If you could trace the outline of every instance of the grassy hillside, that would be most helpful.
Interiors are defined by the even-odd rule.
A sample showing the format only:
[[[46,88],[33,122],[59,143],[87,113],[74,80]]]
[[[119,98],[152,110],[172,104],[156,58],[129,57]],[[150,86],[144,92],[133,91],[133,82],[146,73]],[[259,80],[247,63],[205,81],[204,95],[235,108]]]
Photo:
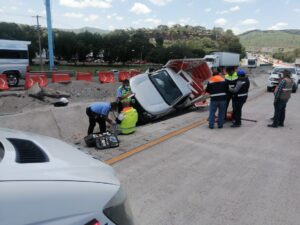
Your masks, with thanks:
[[[271,31],[267,31],[253,30],[255,31],[250,31],[242,34],[238,37],[240,37],[240,41],[244,47],[248,50],[259,50],[263,48],[271,49],[276,52],[280,48],[284,48],[284,51],[290,51],[300,47],[300,30],[289,30]]]

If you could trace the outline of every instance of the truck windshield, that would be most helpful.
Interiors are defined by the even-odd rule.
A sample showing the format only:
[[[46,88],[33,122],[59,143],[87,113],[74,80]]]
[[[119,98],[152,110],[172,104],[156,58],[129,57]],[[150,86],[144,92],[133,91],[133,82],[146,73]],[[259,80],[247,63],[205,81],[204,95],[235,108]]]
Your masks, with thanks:
[[[213,63],[214,62],[214,58],[205,58],[205,61],[208,62],[212,62]]]
[[[252,59],[249,59],[248,61],[248,65],[255,65],[256,64],[256,60]]]
[[[0,49],[0,59],[26,59],[28,58],[27,51],[23,50],[6,50]]]
[[[167,72],[163,70],[164,71],[159,71],[158,73],[151,75],[150,74],[150,79],[156,88],[168,105],[172,105],[176,103],[183,95],[181,91]]]

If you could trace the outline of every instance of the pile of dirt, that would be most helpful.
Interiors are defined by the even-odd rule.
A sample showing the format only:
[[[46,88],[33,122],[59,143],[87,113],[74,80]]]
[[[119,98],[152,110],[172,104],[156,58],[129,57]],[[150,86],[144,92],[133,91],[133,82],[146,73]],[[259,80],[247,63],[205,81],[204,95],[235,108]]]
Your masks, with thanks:
[[[56,83],[49,83],[47,88],[63,92],[70,94],[70,97],[68,99],[70,103],[79,102],[107,101],[111,101],[115,99],[116,90],[120,83],[114,83],[102,84],[95,82],[75,81],[66,84]],[[12,96],[0,97],[0,115],[13,114],[19,113],[30,110],[35,108],[47,106],[51,105],[58,99],[52,99],[48,98],[41,100],[28,96],[25,91],[20,91],[20,96]]]

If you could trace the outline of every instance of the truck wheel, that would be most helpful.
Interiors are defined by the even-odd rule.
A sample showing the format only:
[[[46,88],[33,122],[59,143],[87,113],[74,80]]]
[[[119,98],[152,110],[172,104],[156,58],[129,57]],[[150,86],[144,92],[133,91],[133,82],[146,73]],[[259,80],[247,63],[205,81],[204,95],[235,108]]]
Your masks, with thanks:
[[[298,86],[296,85],[294,85],[292,91],[294,93],[296,93],[298,88]]]
[[[271,87],[267,87],[267,92],[272,92],[273,90],[273,88]]]
[[[17,87],[19,82],[19,77],[16,73],[10,72],[8,73],[6,73],[8,85],[10,86]]]

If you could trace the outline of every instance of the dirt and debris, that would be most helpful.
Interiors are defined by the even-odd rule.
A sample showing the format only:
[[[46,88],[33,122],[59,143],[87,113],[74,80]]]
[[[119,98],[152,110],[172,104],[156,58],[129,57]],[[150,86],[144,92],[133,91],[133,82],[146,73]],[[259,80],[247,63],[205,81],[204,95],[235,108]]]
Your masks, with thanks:
[[[115,97],[116,89],[120,84],[119,82],[115,83],[102,84],[97,82],[73,81],[67,84],[63,83],[49,83],[47,87],[42,89],[38,86],[34,86],[34,87],[26,91],[14,91],[14,87],[10,92],[0,92],[0,116],[3,115],[20,113],[26,111],[28,111],[34,108],[42,107],[53,104],[58,98],[63,97],[67,97],[70,103],[79,102],[85,102],[102,101],[113,100]]]

